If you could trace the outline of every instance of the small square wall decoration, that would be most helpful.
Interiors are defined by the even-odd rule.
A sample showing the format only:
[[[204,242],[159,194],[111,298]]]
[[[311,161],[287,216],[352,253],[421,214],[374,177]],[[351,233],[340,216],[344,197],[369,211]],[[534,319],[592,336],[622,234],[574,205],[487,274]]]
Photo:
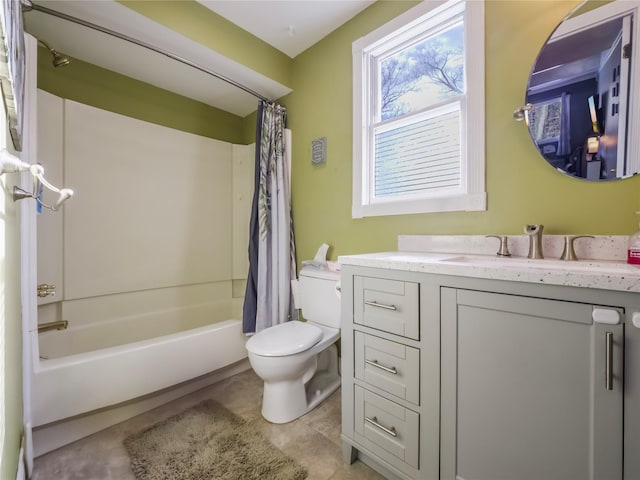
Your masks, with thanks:
[[[326,136],[318,139],[312,140],[311,149],[311,157],[312,165],[318,165],[326,163],[326,145],[327,141]]]

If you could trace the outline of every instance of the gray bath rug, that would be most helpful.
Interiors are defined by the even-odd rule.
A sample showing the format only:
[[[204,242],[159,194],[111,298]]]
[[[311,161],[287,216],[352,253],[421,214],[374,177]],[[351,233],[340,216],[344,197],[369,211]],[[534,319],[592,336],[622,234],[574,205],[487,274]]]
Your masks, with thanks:
[[[132,469],[137,480],[302,480],[308,475],[306,469],[280,451],[249,424],[213,400],[207,400],[181,413],[126,438],[124,444],[130,456]]]

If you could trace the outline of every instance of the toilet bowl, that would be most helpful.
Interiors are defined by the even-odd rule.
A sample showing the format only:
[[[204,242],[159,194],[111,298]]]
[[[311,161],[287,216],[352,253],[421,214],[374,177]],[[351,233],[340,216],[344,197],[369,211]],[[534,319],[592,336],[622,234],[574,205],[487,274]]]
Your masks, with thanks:
[[[308,321],[291,321],[268,328],[251,337],[246,344],[250,363],[254,371],[264,382],[262,409],[263,417],[273,423],[286,423],[292,421],[310,411],[337,389],[340,385],[337,348],[335,342],[340,338],[340,300],[337,288],[340,274],[306,267],[299,273],[300,301],[303,314]]]

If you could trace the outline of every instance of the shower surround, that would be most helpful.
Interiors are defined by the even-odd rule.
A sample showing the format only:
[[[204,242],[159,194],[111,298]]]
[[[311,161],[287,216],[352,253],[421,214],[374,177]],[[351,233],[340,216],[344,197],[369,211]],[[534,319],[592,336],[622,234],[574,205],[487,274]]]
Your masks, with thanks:
[[[35,321],[30,327],[32,367],[31,400],[35,454],[40,454],[153,406],[172,389],[177,396],[248,367],[241,331],[242,301],[233,294],[241,291],[248,269],[247,256],[248,228],[253,177],[253,147],[227,143],[134,119],[38,91],[38,156],[54,181],[64,179],[77,193],[61,212],[43,212],[38,218],[38,283],[56,284],[56,295],[39,299],[38,324],[67,319],[68,330],[39,333]]]

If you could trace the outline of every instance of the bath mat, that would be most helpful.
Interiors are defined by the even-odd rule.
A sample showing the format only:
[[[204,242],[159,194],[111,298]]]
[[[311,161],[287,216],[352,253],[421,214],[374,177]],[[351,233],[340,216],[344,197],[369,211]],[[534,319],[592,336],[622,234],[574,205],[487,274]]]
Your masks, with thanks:
[[[275,447],[254,427],[213,400],[208,400],[126,438],[124,444],[130,456],[132,470],[137,480],[304,480],[307,475],[307,470]]]

